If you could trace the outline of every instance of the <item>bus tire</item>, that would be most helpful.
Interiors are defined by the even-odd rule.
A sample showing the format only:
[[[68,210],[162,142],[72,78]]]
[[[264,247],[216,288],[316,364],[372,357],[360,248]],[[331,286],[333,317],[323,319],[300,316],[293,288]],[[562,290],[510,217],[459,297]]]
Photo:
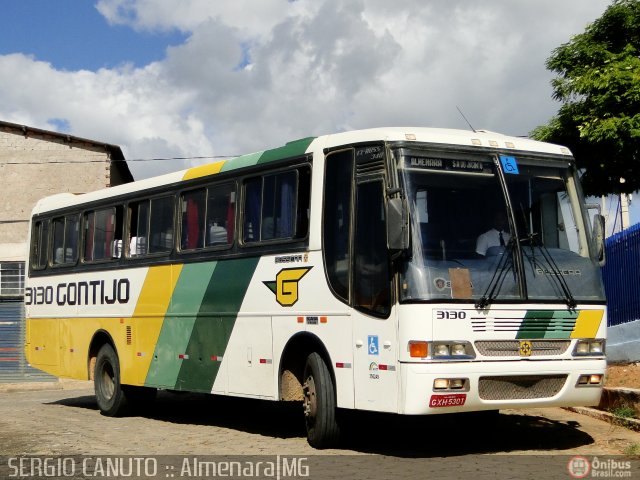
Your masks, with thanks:
[[[329,371],[325,362],[318,353],[314,352],[307,357],[303,380],[303,390],[304,398],[303,403],[308,442],[312,447],[321,449],[333,446],[337,443],[339,436],[339,429],[337,420],[335,388]]]
[[[101,413],[106,416],[114,417],[122,415],[126,409],[126,397],[120,382],[120,372],[118,356],[113,348],[110,344],[104,344],[99,350],[95,364],[94,375],[94,385],[96,400]]]

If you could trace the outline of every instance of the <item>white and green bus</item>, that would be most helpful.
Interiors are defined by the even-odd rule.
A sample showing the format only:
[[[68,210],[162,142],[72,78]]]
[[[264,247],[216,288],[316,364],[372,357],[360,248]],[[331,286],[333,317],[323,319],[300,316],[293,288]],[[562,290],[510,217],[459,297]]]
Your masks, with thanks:
[[[598,265],[604,260],[601,217],[590,227],[573,159],[567,148],[494,133],[421,128],[389,128],[355,131],[293,141],[286,146],[82,195],[62,194],[40,200],[33,211],[25,299],[27,319],[26,351],[31,365],[63,378],[93,379],[98,406],[104,415],[116,416],[152,401],[158,389],[302,402],[309,443],[320,448],[334,444],[339,436],[338,408],[419,415],[525,407],[592,405],[599,401],[605,370],[606,308]],[[496,217],[503,217],[502,245],[486,237]]]

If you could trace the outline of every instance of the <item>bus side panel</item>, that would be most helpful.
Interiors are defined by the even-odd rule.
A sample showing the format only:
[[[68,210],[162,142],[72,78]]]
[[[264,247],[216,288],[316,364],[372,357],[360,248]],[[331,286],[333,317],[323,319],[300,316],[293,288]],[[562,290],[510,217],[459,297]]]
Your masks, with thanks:
[[[193,329],[196,315],[205,295],[207,286],[215,268],[216,262],[201,263],[183,266],[175,286],[155,344],[154,343],[148,370],[145,379],[145,385],[149,386],[169,388],[180,388],[177,381],[182,363],[185,359],[186,351]]]
[[[89,363],[88,355],[91,341],[98,330],[107,331],[114,342],[116,350],[121,358],[120,365],[127,364],[122,359],[126,342],[126,326],[119,318],[62,318],[53,320],[59,325],[60,359],[60,365],[59,376],[87,381],[89,377],[88,367]]]
[[[334,374],[337,406],[341,408],[354,409],[354,377],[353,362],[354,356],[351,333],[352,327],[352,318],[344,305],[337,306],[339,310],[329,307],[333,302],[329,298],[322,310],[313,310],[298,312],[298,315],[273,317],[274,364],[277,366],[274,370],[274,387],[277,391],[279,384],[279,372],[277,367],[281,364],[284,349],[296,334],[304,332],[318,339],[329,356],[330,363],[326,366]],[[299,357],[300,367],[304,368],[306,357]],[[315,291],[313,296],[327,300],[324,296],[320,297]]]
[[[224,360],[228,367],[228,393],[271,398],[275,398],[275,391],[273,387],[273,378],[272,321],[271,317],[243,316],[237,319],[225,353]],[[214,390],[223,386],[216,382]]]
[[[338,406],[353,409],[353,354],[351,342],[351,325],[348,307],[339,302],[329,290],[325,278],[321,252],[302,252],[298,254],[265,257],[261,259],[243,302],[239,319],[233,332],[223,364],[229,368],[229,393],[279,399],[279,373],[284,349],[295,334],[308,333],[320,343],[319,349],[328,353],[328,369],[335,374]],[[296,359],[302,369],[306,360],[306,352]],[[271,313],[270,321],[265,317],[264,313]],[[268,332],[269,324],[273,334]],[[246,378],[238,379],[241,374]]]
[[[57,319],[38,318],[36,319],[27,319],[27,326],[29,333],[29,341],[27,344],[27,357],[31,365],[48,373],[59,376],[59,353],[60,349],[59,342],[59,323]]]
[[[127,329],[142,286],[146,269],[115,270],[106,272],[68,273],[61,269],[58,275],[30,278],[25,299],[29,329],[27,349],[33,365],[57,376],[84,379],[88,378],[89,351],[92,339],[98,331],[105,331],[113,341],[123,366],[130,364],[130,335]]]
[[[219,375],[221,364],[220,360],[225,356],[228,343],[241,305],[257,264],[258,258],[245,258],[243,259],[197,263],[184,265],[181,271],[171,298],[171,302],[162,326],[145,381],[146,385],[182,390],[211,392],[215,381]]]
[[[131,340],[135,348],[127,348],[127,356],[121,355],[121,370],[123,383],[135,385],[144,385],[153,358],[153,354],[179,276],[183,265],[167,265],[149,268],[131,320]]]

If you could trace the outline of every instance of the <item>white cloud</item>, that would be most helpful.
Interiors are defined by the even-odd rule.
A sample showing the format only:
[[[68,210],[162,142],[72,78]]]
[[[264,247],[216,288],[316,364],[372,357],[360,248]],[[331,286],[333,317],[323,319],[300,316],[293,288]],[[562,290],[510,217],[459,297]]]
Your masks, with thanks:
[[[96,7],[112,24],[124,24],[139,30],[180,30],[189,34],[186,43],[168,48],[165,59],[142,68],[124,67],[108,70],[71,72],[55,70],[51,65],[23,55],[0,56],[0,115],[2,119],[47,128],[68,124],[70,133],[122,145],[128,158],[236,154],[274,146],[295,138],[347,129],[386,125],[419,125],[467,128],[455,107],[460,104],[475,127],[522,135],[549,118],[559,107],[550,99],[550,74],[543,66],[552,49],[565,42],[603,12],[609,2],[605,0],[526,1],[464,0],[441,2],[370,0],[274,0],[221,2],[205,0],[100,0]],[[134,166],[137,177],[183,167],[178,163],[159,162]]]
[[[212,145],[204,134],[202,120],[192,115],[190,111],[193,98],[189,93],[178,91],[164,80],[160,64],[151,64],[143,69],[124,68],[117,70],[102,69],[97,72],[81,71],[75,72],[57,71],[49,64],[18,54],[0,56],[0,119],[48,129],[57,129],[62,118],[70,134],[121,145],[127,158],[162,156],[177,156],[212,151]],[[167,165],[159,166],[164,170],[175,170],[176,166]],[[135,165],[132,170],[140,171],[141,165]]]
[[[158,30],[162,31],[176,29],[186,32],[191,32],[211,20],[219,21],[242,30],[245,35],[253,36],[266,34],[286,16],[297,14],[310,7],[303,2],[294,2],[283,0],[237,0],[231,1],[209,0],[98,0],[96,8],[112,24],[128,25],[135,29],[151,31]]]

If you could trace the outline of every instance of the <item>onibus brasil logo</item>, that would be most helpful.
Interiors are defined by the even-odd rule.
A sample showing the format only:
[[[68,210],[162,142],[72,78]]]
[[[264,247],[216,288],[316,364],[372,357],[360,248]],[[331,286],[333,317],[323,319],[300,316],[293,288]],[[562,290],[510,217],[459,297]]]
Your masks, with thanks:
[[[262,281],[276,296],[277,302],[282,306],[287,307],[292,306],[298,301],[299,281],[310,271],[312,267],[303,267],[299,268],[289,268],[280,270],[276,277],[275,281]]]

